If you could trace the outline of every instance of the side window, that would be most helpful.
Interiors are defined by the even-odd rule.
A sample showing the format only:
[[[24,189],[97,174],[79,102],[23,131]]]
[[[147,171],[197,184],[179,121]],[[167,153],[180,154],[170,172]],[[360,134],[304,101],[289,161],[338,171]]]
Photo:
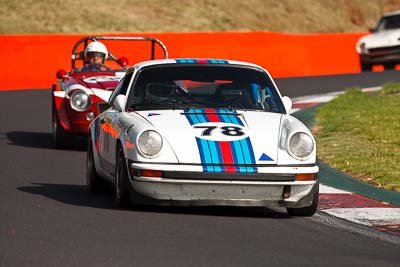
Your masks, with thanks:
[[[125,95],[127,91],[129,83],[133,74],[133,72],[131,72],[121,79],[120,81],[111,95],[109,101],[109,103],[112,103],[117,96],[121,94],[123,94]]]
[[[114,90],[111,95],[108,102],[110,103],[114,102],[113,101],[119,93],[121,90],[122,86],[125,81],[125,78],[122,78],[119,82]]]

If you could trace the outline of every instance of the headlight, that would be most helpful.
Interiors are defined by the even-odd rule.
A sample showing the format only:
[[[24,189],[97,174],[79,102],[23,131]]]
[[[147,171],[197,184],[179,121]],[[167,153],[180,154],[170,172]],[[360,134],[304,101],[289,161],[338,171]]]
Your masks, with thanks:
[[[71,107],[75,110],[81,112],[86,110],[90,107],[91,103],[91,99],[90,96],[83,91],[78,90],[78,91],[73,92],[70,99]]]
[[[299,160],[304,160],[308,158],[311,154],[313,151],[314,147],[314,143],[312,138],[307,134],[302,132],[298,132],[291,136],[288,145],[288,153],[293,157]]]
[[[161,135],[156,132],[152,130],[147,130],[149,131],[145,131],[139,136],[138,141],[138,147],[140,152],[146,157],[152,157],[156,155],[161,151],[162,145],[163,145]]]

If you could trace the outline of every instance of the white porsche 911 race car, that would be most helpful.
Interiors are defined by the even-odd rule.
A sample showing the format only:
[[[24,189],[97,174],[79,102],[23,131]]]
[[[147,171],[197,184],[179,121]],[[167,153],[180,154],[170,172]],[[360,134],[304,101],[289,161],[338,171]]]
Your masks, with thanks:
[[[375,29],[369,30],[373,33],[359,39],[356,45],[356,50],[359,55],[361,70],[364,71],[370,71],[374,65],[383,65],[385,69],[394,69],[397,64],[400,64],[400,10],[395,12],[387,13],[380,19]]]
[[[88,191],[94,194],[106,180],[115,188],[115,201],[120,208],[134,204],[276,206],[286,207],[289,215],[310,216],[316,212],[318,202],[319,182],[315,140],[305,125],[288,114],[292,104],[288,97],[282,97],[268,72],[261,67],[250,63],[216,59],[167,59],[142,62],[131,67],[117,85],[109,100],[110,107],[94,119],[89,126],[86,179]]]

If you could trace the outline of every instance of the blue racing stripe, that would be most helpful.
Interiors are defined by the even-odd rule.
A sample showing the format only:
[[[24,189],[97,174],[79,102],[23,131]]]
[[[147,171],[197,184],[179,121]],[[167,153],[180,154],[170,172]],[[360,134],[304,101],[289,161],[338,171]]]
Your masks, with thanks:
[[[222,150],[220,144],[220,142],[216,141],[209,141],[214,143],[217,151],[218,157],[218,164],[224,164],[224,158],[223,160]],[[215,167],[216,169],[216,171],[221,172],[225,172],[225,168],[222,166],[220,167]]]
[[[248,153],[250,157],[251,164],[255,164],[256,161],[255,160],[254,151],[249,137],[248,137],[246,138],[245,139],[245,140],[247,144],[248,149]]]
[[[196,109],[195,111],[197,112],[196,116],[200,124],[201,123],[209,122],[208,118],[206,118],[208,117],[204,115],[206,114],[200,114],[205,112],[204,111],[203,109]]]
[[[200,156],[201,160],[201,162],[205,162],[205,153],[203,147],[201,143],[202,139],[196,137],[196,140]]]
[[[244,125],[241,119],[236,115],[232,116],[231,115],[232,121],[235,125],[236,124],[241,125],[239,126],[244,126]]]
[[[245,167],[240,167],[238,168],[240,173],[247,173],[247,168]]]
[[[245,139],[241,139],[243,140],[239,140],[242,150],[244,159],[244,164],[251,164],[252,162],[251,163],[251,158],[249,154],[249,148],[247,142],[246,143]]]
[[[204,154],[203,155],[204,161],[203,159],[202,163],[212,163],[212,154],[209,147],[207,140],[198,138],[196,136],[196,139],[200,140],[200,146],[198,146],[199,150],[202,150],[199,152]]]
[[[212,166],[203,166],[203,171],[206,172],[215,172],[214,167]]]
[[[258,168],[252,167],[246,167],[246,173],[257,173],[258,172],[257,169]]]
[[[232,153],[233,163],[236,164],[237,164],[238,160],[237,152],[235,147],[235,143],[238,141],[233,141],[229,142],[229,145]]]
[[[232,111],[225,110],[221,110],[219,111],[225,115],[220,115],[224,117],[224,122],[226,122],[243,126],[244,125],[240,118],[239,118],[237,113]]]
[[[220,164],[218,152],[215,142],[211,141],[207,141],[208,144],[210,149],[211,154],[212,162],[205,162],[207,163]]]
[[[229,116],[221,114],[217,115],[220,117],[221,122],[231,123],[230,122]]]
[[[186,115],[186,117],[188,120],[190,124],[191,125],[195,124],[195,123],[192,116],[190,115]]]
[[[184,110],[186,117],[188,120],[191,126],[192,125],[199,123],[198,118],[197,120],[196,114],[191,114],[194,113],[192,109],[187,109],[185,110]]]
[[[221,146],[219,141],[213,141],[195,137],[199,152],[200,159],[203,166],[203,172],[226,172],[224,165],[224,156],[222,152]],[[229,145],[234,166],[232,166],[237,173],[257,173],[257,167],[242,166],[245,165],[251,165],[255,164],[255,160],[253,148],[249,137],[235,141],[230,141]],[[194,125],[199,123],[210,122],[209,118],[205,113],[205,109],[189,109],[184,111],[190,125]],[[224,110],[215,110],[216,114],[221,122],[229,123],[244,126],[242,121],[235,112]]]
[[[235,162],[233,163],[238,164],[245,164],[244,157],[242,149],[240,142],[241,141],[233,141],[234,150],[235,158],[234,156]]]

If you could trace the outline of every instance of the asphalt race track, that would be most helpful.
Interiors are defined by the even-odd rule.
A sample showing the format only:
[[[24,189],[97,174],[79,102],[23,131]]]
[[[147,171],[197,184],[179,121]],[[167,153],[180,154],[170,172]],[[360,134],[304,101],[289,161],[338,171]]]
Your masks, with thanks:
[[[85,189],[85,165],[86,153],[84,149],[58,150],[53,148],[51,136],[51,90],[0,91],[0,231],[0,266],[336,266],[400,266],[400,239],[391,239],[371,229],[353,230],[359,227],[319,213],[310,218],[288,217],[283,209],[249,208],[184,208],[146,207],[139,210],[122,210],[115,208],[111,192],[90,196]],[[400,81],[399,71],[384,72],[318,77],[277,79],[277,83],[283,94],[293,97],[339,91],[352,86],[373,87],[392,81]]]

